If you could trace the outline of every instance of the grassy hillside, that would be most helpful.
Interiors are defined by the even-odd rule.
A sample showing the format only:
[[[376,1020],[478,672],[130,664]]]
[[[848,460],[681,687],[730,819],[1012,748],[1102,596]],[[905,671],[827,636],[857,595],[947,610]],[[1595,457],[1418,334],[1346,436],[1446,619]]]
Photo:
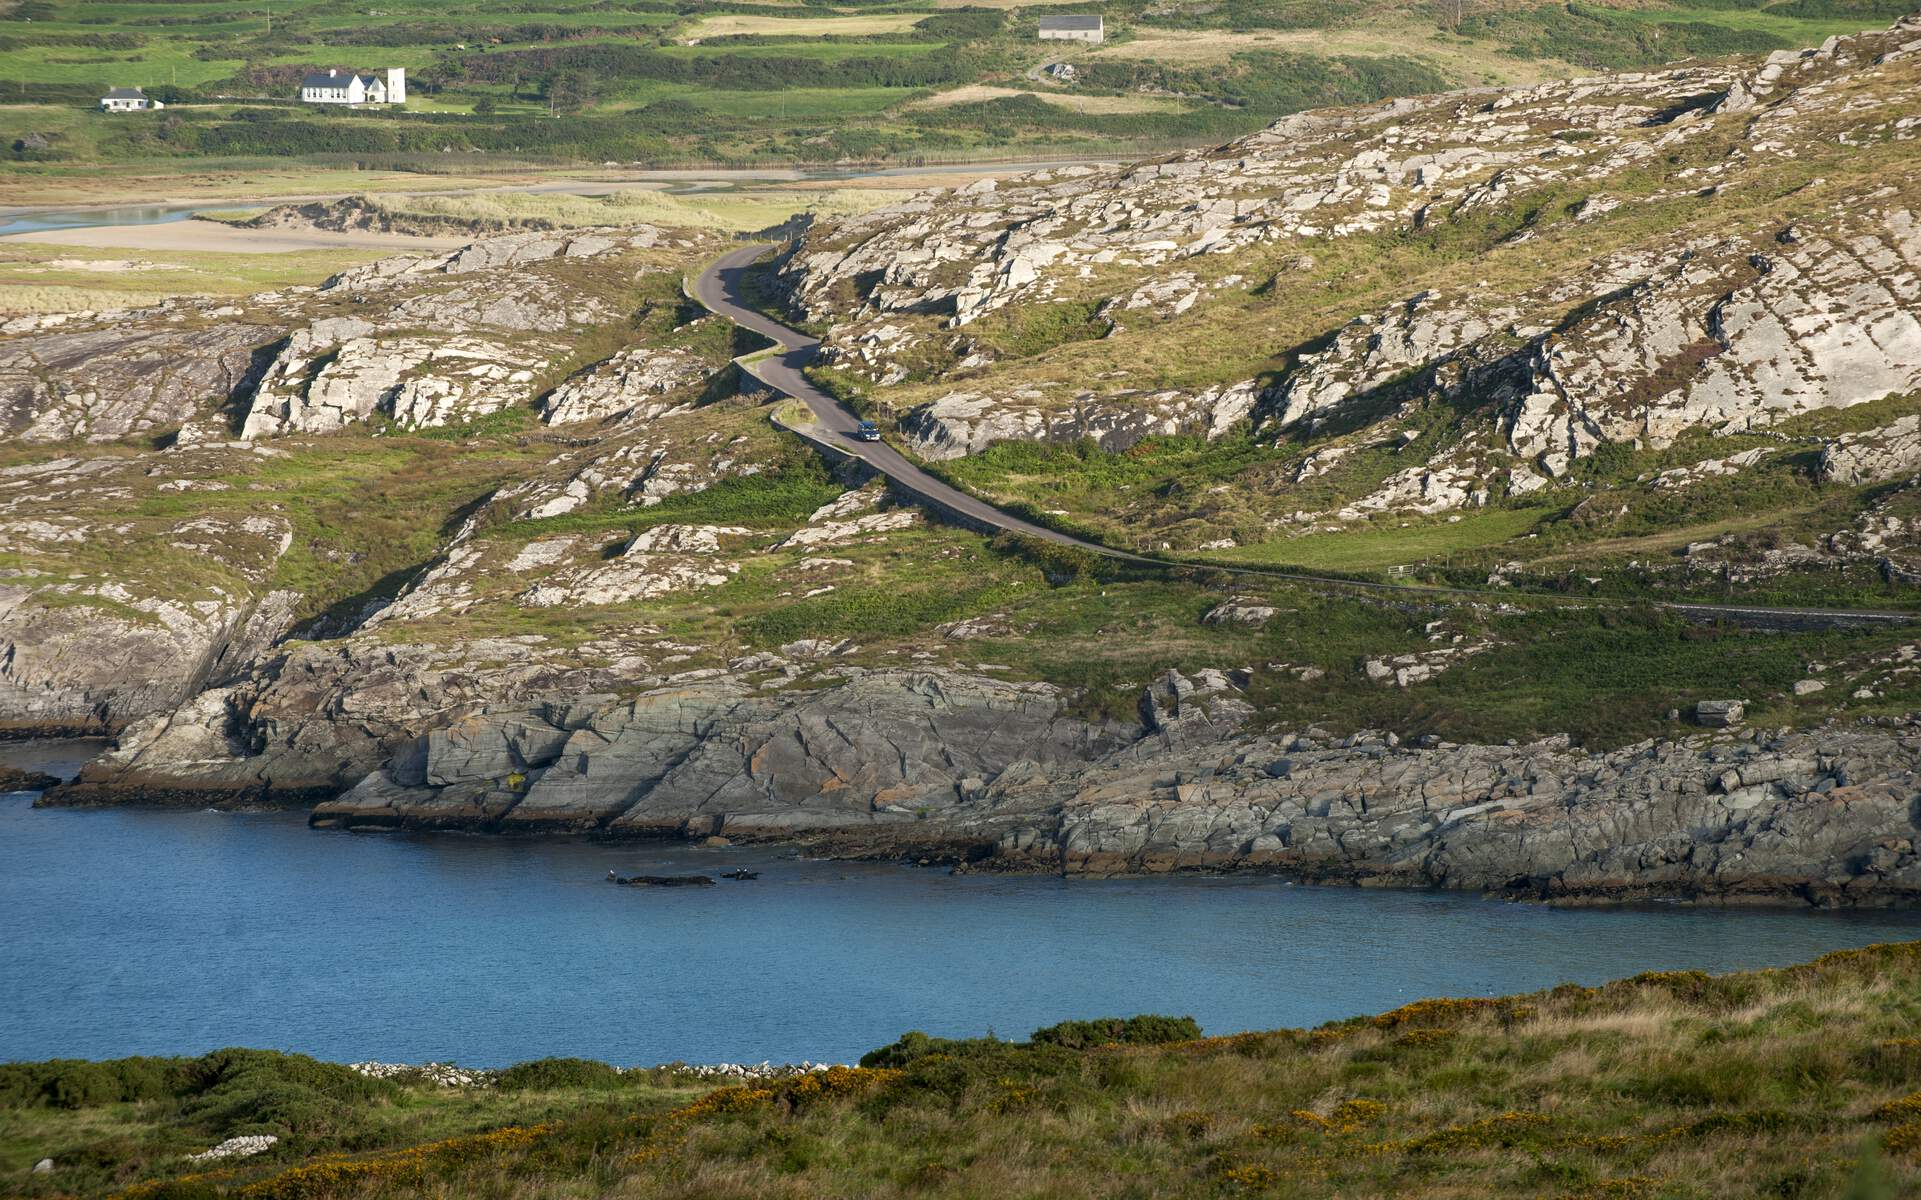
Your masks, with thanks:
[[[1539,4],[1526,0],[1312,0],[1103,4],[1110,42],[1094,50],[1037,41],[1035,17],[1049,11],[1089,11],[1090,5],[1019,6],[907,0],[902,3],[792,6],[731,0],[637,0],[622,5],[403,0],[368,11],[304,0],[145,2],[138,0],[12,0],[0,51],[0,126],[19,170],[44,173],[58,164],[304,156],[387,164],[441,161],[459,153],[535,161],[811,161],[1121,150],[1222,141],[1290,111],[1469,84],[1522,82],[1569,73],[1802,45],[1882,23],[1906,10],[1885,0],[1652,0],[1648,3]],[[291,102],[300,75],[326,66],[410,70],[408,111],[314,112]],[[113,85],[139,85],[173,105],[165,114],[110,118],[86,111]],[[1037,70],[1058,57],[1078,67],[1078,80],[1062,85]]]
[[[1063,1023],[1018,1042],[905,1037],[849,1069],[713,1089],[688,1072],[617,1072],[573,1059],[524,1064],[481,1086],[442,1087],[419,1075],[379,1081],[296,1056],[233,1050],[191,1060],[140,1059],[0,1066],[0,1172],[9,1194],[197,1198],[467,1197],[1166,1196],[1406,1197],[1891,1198],[1921,1188],[1921,943],[1833,953],[1805,966],[1724,976],[1679,971],[1498,999],[1430,1000],[1317,1028],[1199,1038],[1191,1021],[1154,1017]],[[230,1136],[265,1133],[281,1140],[259,1157],[197,1167],[182,1158]],[[56,1161],[52,1174],[27,1174],[42,1156]]]

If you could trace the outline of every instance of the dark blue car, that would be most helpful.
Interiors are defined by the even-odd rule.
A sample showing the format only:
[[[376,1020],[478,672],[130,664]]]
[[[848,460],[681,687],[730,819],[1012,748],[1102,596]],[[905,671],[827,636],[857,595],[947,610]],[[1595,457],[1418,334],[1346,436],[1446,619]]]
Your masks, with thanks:
[[[871,421],[862,421],[857,424],[852,436],[857,440],[868,442],[877,442],[881,440],[881,433],[877,424]]]

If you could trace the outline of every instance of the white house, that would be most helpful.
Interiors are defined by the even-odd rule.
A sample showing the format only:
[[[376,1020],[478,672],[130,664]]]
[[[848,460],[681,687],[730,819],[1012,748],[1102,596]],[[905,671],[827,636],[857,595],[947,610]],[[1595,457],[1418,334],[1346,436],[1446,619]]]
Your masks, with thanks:
[[[100,110],[110,112],[124,112],[162,109],[164,105],[158,101],[148,99],[140,88],[129,88],[115,87],[100,102]]]
[[[1069,15],[1065,16],[1042,16],[1038,18],[1040,40],[1070,40],[1099,45],[1104,39],[1104,19],[1100,16]]]
[[[298,99],[306,103],[359,105],[364,104],[400,104],[406,101],[405,68],[388,68],[384,81],[372,73],[344,72],[331,68],[323,73],[312,73],[303,78]]]

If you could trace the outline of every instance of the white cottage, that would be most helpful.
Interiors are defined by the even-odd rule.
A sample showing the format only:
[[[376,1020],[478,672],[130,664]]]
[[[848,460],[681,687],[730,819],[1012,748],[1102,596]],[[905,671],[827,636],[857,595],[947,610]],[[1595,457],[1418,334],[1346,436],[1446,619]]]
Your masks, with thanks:
[[[331,68],[327,71],[308,74],[302,82],[298,99],[306,103],[359,105],[366,104],[400,104],[406,101],[405,68],[391,68],[385,71],[385,80],[371,73],[344,72]]]
[[[148,99],[141,88],[116,87],[100,100],[100,110],[108,112],[123,112],[155,110],[165,107],[161,102]]]
[[[1067,15],[1063,16],[1042,16],[1038,18],[1039,35],[1040,40],[1071,40],[1097,45],[1104,41],[1104,19],[1100,16]]]

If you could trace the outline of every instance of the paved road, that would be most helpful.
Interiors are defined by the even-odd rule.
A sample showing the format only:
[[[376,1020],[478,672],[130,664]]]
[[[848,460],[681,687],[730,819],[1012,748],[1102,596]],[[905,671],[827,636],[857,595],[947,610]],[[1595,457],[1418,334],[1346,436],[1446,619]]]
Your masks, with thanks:
[[[878,473],[922,499],[991,528],[1014,532],[1121,560],[1163,566],[1181,566],[1180,562],[1145,556],[1076,538],[1009,514],[930,475],[887,444],[855,441],[851,435],[860,418],[806,378],[803,369],[820,350],[819,340],[778,323],[748,305],[742,279],[749,266],[770,248],[767,244],[749,244],[720,258],[692,281],[693,295],[704,307],[776,342],[781,353],[741,365],[743,370],[770,387],[807,405],[819,426],[812,436],[841,452],[864,461]],[[1678,613],[1725,617],[1750,624],[1804,622],[1833,625],[1914,621],[1921,614],[1883,610],[1806,608],[1683,602],[1655,602],[1654,606]],[[1377,591],[1478,596],[1512,601],[1526,593],[1355,580],[1255,567],[1224,566],[1234,574]],[[1583,597],[1578,603],[1590,606],[1598,601]]]
[[[805,404],[813,412],[818,428],[816,438],[870,465],[875,471],[927,501],[982,524],[1113,557],[1143,562],[1156,561],[1076,538],[1013,516],[932,476],[885,443],[856,441],[851,435],[860,418],[806,378],[802,370],[819,351],[819,340],[778,323],[746,305],[742,278],[748,266],[769,248],[759,243],[728,253],[694,280],[695,299],[710,310],[776,342],[782,353],[742,364],[742,369],[768,386]]]

